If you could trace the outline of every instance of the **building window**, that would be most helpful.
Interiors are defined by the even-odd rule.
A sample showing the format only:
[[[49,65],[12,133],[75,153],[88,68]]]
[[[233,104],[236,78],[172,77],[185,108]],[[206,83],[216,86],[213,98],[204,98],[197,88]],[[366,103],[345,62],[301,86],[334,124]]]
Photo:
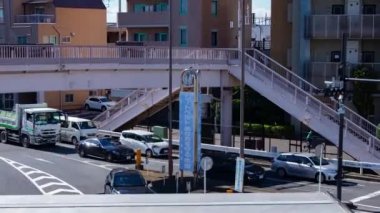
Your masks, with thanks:
[[[218,38],[217,31],[212,31],[211,34],[211,47],[217,47],[218,45]]]
[[[185,27],[181,27],[180,30],[180,46],[187,46],[188,44],[188,35],[187,28]]]
[[[332,5],[332,14],[336,14],[336,15],[340,14],[344,14],[345,12],[344,5]]]
[[[167,33],[155,33],[155,41],[167,41]]]
[[[9,110],[11,110],[13,108],[14,104],[14,94],[10,93],[6,93],[8,94],[4,94],[4,109]]]
[[[212,0],[211,3],[211,12],[212,16],[217,16],[218,6],[218,0]]]
[[[145,12],[145,4],[135,4],[134,7],[134,12],[138,12],[136,13],[141,12]]]
[[[374,63],[375,59],[375,52],[373,51],[363,51],[362,54],[362,63]]]
[[[376,14],[376,5],[364,5],[363,8],[363,14]]]
[[[74,101],[74,95],[72,94],[65,94],[65,103],[73,103]]]
[[[17,44],[27,44],[27,36],[18,36],[17,39]]]
[[[187,15],[188,11],[188,0],[180,0],[180,15]]]
[[[0,8],[0,23],[4,23],[4,9],[1,5]]]
[[[146,41],[147,38],[146,33],[134,33],[134,41],[141,42]]]
[[[159,3],[155,5],[154,11],[160,12],[161,11],[167,11],[167,7],[168,7],[167,3]]]
[[[50,35],[49,38],[49,42],[48,43],[56,45],[58,44],[57,36],[53,35]]]
[[[71,37],[69,36],[63,36],[61,40],[62,43],[71,43]]]
[[[331,57],[330,61],[333,62],[340,62],[341,60],[341,51],[332,51],[331,53]]]

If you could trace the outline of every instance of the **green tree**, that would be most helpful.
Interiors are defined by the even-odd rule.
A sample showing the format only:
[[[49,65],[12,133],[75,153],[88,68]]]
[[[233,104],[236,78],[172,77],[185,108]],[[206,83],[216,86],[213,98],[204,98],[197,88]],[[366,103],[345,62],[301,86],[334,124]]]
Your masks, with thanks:
[[[357,109],[360,115],[361,115],[366,118],[371,114],[373,114],[374,106],[374,101],[372,95],[376,90],[376,84],[368,82],[354,81],[353,84],[353,103]],[[372,79],[376,78],[376,76],[374,72],[367,67],[363,66],[359,66],[353,70],[352,73],[352,77],[357,78],[365,78]]]

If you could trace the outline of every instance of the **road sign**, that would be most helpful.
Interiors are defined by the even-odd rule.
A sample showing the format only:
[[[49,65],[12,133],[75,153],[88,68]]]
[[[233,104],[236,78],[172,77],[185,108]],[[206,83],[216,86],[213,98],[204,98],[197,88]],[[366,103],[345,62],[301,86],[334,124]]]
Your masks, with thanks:
[[[194,168],[194,109],[194,93],[190,92],[180,92],[180,113],[179,117],[180,121],[180,140],[179,142],[180,170],[193,172]],[[197,139],[198,145],[198,158],[197,162],[201,161],[200,160],[201,142],[201,112],[200,105],[198,105],[198,141]]]
[[[245,162],[244,158],[237,157],[236,159],[236,163],[235,180],[235,185],[234,190],[239,192],[243,192],[243,186],[244,176]]]
[[[213,165],[213,161],[212,158],[211,158],[207,156],[206,156],[202,158],[201,161],[200,166],[203,171],[207,171],[211,169]]]

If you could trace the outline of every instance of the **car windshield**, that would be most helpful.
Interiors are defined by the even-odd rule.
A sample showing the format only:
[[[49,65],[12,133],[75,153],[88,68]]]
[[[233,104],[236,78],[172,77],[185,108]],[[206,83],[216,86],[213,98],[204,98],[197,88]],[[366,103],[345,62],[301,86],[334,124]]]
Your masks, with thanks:
[[[41,112],[39,113],[35,113],[35,124],[38,125],[55,124],[61,123],[60,122],[61,113],[59,112]]]
[[[145,180],[138,174],[127,174],[121,173],[123,174],[116,174],[114,178],[114,187],[130,187],[141,186],[145,186]]]
[[[154,135],[147,135],[143,136],[145,137],[146,142],[150,143],[163,142],[163,139],[158,136],[153,134]]]
[[[111,138],[104,138],[99,140],[103,148],[104,147],[110,147],[114,146],[113,142]]]
[[[87,121],[85,122],[81,122],[79,123],[80,129],[94,129],[96,128],[95,124],[91,121]]]
[[[100,101],[103,102],[110,102],[112,101],[106,98],[100,98]]]
[[[316,156],[311,156],[313,157],[309,157],[315,165],[319,166],[320,164],[320,158]],[[328,161],[322,158],[322,165],[328,165],[329,163]]]

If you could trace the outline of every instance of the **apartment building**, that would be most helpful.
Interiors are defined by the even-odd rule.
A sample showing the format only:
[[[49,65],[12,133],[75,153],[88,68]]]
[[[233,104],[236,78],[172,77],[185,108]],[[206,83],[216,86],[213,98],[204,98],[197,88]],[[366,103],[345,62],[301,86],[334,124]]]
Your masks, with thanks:
[[[179,47],[225,48],[238,46],[238,27],[237,23],[238,17],[238,1],[224,0],[173,0],[173,45]],[[168,46],[169,17],[169,4],[168,0],[157,0],[153,1],[147,0],[127,0],[127,12],[118,14],[118,21],[119,27],[126,28],[126,41],[142,42],[146,46]],[[250,45],[251,33],[251,1],[246,1],[246,6],[247,10],[245,20],[247,46]]]
[[[360,65],[363,65],[380,74],[380,1],[374,0],[272,0],[272,43],[271,56],[275,59],[301,76],[302,76],[320,88],[325,88],[324,81],[338,76],[338,68],[342,59],[342,36],[345,32],[348,37],[346,55],[348,74]],[[374,114],[372,118],[375,123],[380,122],[380,96],[375,94],[374,96]]]
[[[71,45],[107,45],[106,8],[101,0],[4,0],[0,0],[0,43],[7,44],[17,44],[24,45],[28,44]],[[64,109],[78,108],[82,106],[86,98],[91,94],[101,94],[103,91],[64,91],[38,92],[30,93],[8,94],[0,94],[0,108],[11,109],[14,103],[22,103],[47,102],[49,106]]]

